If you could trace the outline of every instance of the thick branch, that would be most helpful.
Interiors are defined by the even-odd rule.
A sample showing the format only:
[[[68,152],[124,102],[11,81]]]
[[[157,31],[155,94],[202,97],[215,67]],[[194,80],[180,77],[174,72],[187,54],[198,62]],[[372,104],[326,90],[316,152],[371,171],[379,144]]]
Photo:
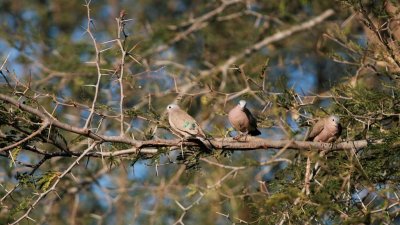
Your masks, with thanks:
[[[61,122],[30,106],[20,103],[11,97],[1,94],[0,95],[0,99],[6,102],[14,105],[25,111],[33,114],[39,117],[44,121],[49,121],[51,125],[64,130],[91,138],[96,141],[107,142],[116,142],[130,144],[135,148],[116,152],[110,155],[123,155],[137,153],[140,149],[152,147],[163,147],[198,146],[199,142],[189,140],[183,141],[180,139],[169,140],[165,139],[143,140],[135,140],[130,138],[118,136],[109,136],[93,133],[88,129],[71,126],[70,124]],[[234,150],[251,150],[273,148],[277,149],[286,147],[288,148],[301,150],[318,149],[324,151],[330,151],[356,149],[364,148],[369,144],[367,140],[352,141],[348,141],[335,144],[302,141],[286,140],[275,140],[252,137],[247,137],[245,141],[238,141],[231,138],[217,138],[210,140],[211,143],[215,149]],[[104,153],[93,154],[99,156],[106,156],[111,154],[109,153],[103,152]],[[156,152],[152,149],[151,151],[145,152],[151,154]]]
[[[302,141],[286,140],[276,140],[251,137],[247,137],[247,141],[238,141],[231,138],[217,138],[210,141],[215,149],[219,149],[237,151],[245,151],[263,149],[277,149],[285,147],[296,150],[309,150],[332,151],[356,149],[360,149],[365,147],[370,143],[366,140],[349,141],[332,144],[333,143],[326,143]],[[198,146],[197,142],[185,141],[181,142],[181,139],[168,140],[164,139],[155,139],[157,140],[135,141],[137,148],[134,148],[112,152],[98,152],[92,153],[92,156],[116,156],[134,154],[141,152],[147,154],[155,154],[158,152],[154,149],[142,149],[140,148],[157,147],[169,147],[192,146]]]

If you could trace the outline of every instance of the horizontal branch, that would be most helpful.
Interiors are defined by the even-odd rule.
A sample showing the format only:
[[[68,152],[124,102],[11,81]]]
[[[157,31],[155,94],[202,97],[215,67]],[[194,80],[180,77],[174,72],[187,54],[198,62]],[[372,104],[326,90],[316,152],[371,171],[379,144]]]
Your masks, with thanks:
[[[328,143],[316,142],[304,141],[286,140],[282,140],[266,139],[254,137],[248,137],[246,142],[237,141],[232,138],[224,139],[218,139],[210,142],[219,149],[238,150],[249,150],[260,149],[273,148],[275,149],[286,148],[302,150],[308,150],[317,149],[323,151],[334,151],[341,150],[360,149],[366,147],[368,144],[368,140],[348,141],[337,143]]]
[[[150,154],[155,154],[159,151],[153,148],[166,147],[199,146],[199,141],[175,139],[170,140],[166,139],[140,140],[135,140],[130,138],[119,136],[109,136],[93,133],[91,130],[72,126],[69,124],[61,122],[39,110],[27,105],[20,103],[13,98],[2,94],[0,94],[0,100],[4,101],[39,117],[44,121],[48,121],[51,125],[60,129],[85,136],[99,142],[112,142],[130,144],[134,148],[112,152],[104,152],[90,153],[89,155],[98,157],[103,156],[112,156],[132,154],[140,152]],[[332,143],[326,143],[290,140],[282,140],[266,139],[248,136],[245,140],[236,140],[232,138],[217,138],[209,140],[212,145],[216,149],[231,150],[238,151],[264,149],[272,148],[277,149],[286,147],[291,149],[304,150],[308,150],[317,149],[323,151],[330,151],[356,149],[364,148],[369,144],[379,143],[379,141],[373,143],[366,140],[349,141],[331,144]]]
[[[379,143],[381,141],[369,142],[366,140],[348,141],[336,143],[327,143],[303,141],[287,140],[282,140],[266,139],[254,137],[247,137],[246,141],[238,141],[231,137],[229,138],[218,138],[210,140],[215,149],[238,151],[244,151],[264,149],[278,149],[286,147],[295,150],[308,150],[331,151],[358,149],[364,148],[371,144]],[[128,149],[111,152],[94,152],[89,155],[91,156],[100,157],[117,156],[141,153],[150,154],[156,154],[159,152],[154,148],[161,147],[178,147],[185,146],[183,147],[199,146],[198,142],[187,140],[175,139],[171,140],[163,139],[156,139],[154,140],[139,141],[139,140],[134,141],[137,147]]]

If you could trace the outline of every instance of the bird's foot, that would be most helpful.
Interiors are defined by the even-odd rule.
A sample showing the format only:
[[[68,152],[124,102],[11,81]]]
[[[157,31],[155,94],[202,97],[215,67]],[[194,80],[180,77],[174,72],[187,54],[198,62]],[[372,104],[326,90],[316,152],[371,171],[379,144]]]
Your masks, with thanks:
[[[243,134],[239,134],[233,138],[234,140],[239,141],[240,138],[243,137]]]
[[[246,142],[247,140],[248,133],[246,132],[247,133],[242,133],[233,138],[234,140],[238,141],[242,141]],[[244,140],[239,140],[243,137],[244,135]]]

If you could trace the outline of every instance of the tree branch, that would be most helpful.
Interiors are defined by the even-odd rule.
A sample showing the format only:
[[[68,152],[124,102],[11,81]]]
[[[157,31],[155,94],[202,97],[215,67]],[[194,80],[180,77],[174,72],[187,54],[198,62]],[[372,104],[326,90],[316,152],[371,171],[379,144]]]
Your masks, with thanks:
[[[157,147],[170,147],[174,146],[178,147],[183,146],[198,146],[199,144],[194,140],[186,140],[176,139],[172,140],[164,139],[142,140],[135,140],[127,137],[115,136],[108,136],[91,132],[89,129],[76,127],[72,126],[69,124],[61,122],[30,106],[20,103],[11,97],[1,94],[0,95],[0,100],[4,101],[32,114],[36,115],[44,121],[48,121],[52,126],[74,133],[88,137],[96,141],[107,142],[125,143],[133,146],[134,148],[117,152],[113,152],[117,155],[126,155],[140,152],[142,148]],[[324,151],[330,151],[356,149],[364,148],[369,144],[380,143],[380,140],[373,142],[365,140],[349,141],[338,143],[337,144],[289,140],[275,140],[252,137],[247,137],[246,141],[238,141],[231,138],[221,138],[209,139],[215,149],[232,150],[240,151],[272,148],[276,149],[285,147],[290,149],[305,150],[316,149]],[[113,156],[113,153],[105,153],[92,153],[92,156]],[[153,150],[146,152],[150,154],[154,154],[158,152]]]
[[[40,128],[25,138],[15,143],[5,147],[1,148],[0,147],[0,152],[6,151],[16,147],[28,141],[34,137],[42,132],[49,124],[48,120],[46,119],[45,119]]]
[[[211,69],[203,71],[196,77],[196,81],[204,79],[216,73],[220,72],[225,73],[231,65],[257,51],[270,44],[284,39],[291,36],[296,33],[309,29],[319,24],[334,14],[334,10],[328,9],[318,16],[300,24],[291,27],[287,29],[269,36],[249,47],[237,54],[232,56],[219,65]],[[179,99],[182,95],[186,93],[194,87],[198,82],[191,82],[186,85],[180,88],[179,96],[175,99]]]
[[[13,222],[12,221],[11,225],[17,224],[22,220],[26,218],[31,219],[29,216],[30,213],[40,201],[41,200],[49,193],[56,190],[55,189],[55,188],[62,178],[68,174],[72,169],[75,165],[77,165],[82,158],[87,155],[87,153],[93,149],[99,144],[98,142],[94,142],[80,155],[65,171],[59,175],[50,188],[38,195],[36,199],[23,215]]]
[[[93,46],[95,50],[95,62],[97,74],[97,82],[95,86],[95,93],[93,98],[92,105],[90,111],[90,113],[87,119],[84,127],[86,128],[90,127],[90,125],[95,110],[95,106],[97,101],[100,88],[100,82],[102,77],[100,65],[100,51],[97,44],[96,39],[93,34],[90,28],[93,22],[91,18],[90,11],[90,2],[89,0],[85,6],[87,10],[87,24],[86,31],[90,37],[91,41],[92,39]]]

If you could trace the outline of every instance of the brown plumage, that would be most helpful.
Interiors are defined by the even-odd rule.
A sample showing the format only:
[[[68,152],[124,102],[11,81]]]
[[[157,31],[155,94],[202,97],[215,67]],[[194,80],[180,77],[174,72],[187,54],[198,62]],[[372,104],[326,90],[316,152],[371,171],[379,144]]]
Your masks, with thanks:
[[[172,104],[167,106],[167,108],[169,119],[169,123],[173,131],[180,135],[184,137],[199,137],[206,138],[206,136],[194,118],[187,113],[181,109],[180,109],[178,105]]]
[[[168,116],[169,123],[174,133],[181,136],[185,138],[195,138],[199,140],[208,150],[212,150],[213,146],[209,140],[207,139],[205,134],[199,125],[194,118],[184,111],[177,105],[171,104],[167,106]]]
[[[257,121],[256,119],[246,107],[246,101],[242,100],[240,100],[238,105],[233,108],[228,114],[228,118],[231,124],[235,129],[241,133],[245,134],[249,134],[253,136],[256,136],[261,134],[261,133],[257,128]]]
[[[342,129],[339,117],[335,116],[330,116],[319,120],[313,127],[307,138],[308,141],[321,142],[328,142],[328,143],[336,141],[336,139],[340,136]]]

